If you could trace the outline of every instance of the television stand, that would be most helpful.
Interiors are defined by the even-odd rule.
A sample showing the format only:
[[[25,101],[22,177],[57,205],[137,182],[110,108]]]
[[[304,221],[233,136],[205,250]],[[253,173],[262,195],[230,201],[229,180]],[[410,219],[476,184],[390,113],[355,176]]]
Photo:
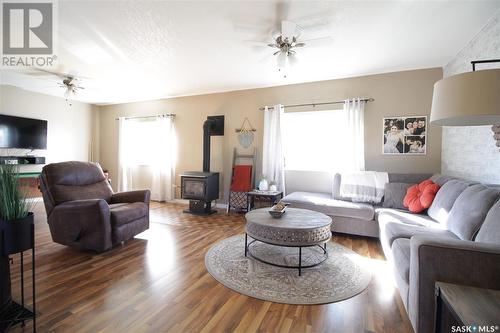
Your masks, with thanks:
[[[38,164],[45,164],[45,157],[27,156],[0,156],[0,164],[22,165],[26,165],[31,164],[35,165]]]

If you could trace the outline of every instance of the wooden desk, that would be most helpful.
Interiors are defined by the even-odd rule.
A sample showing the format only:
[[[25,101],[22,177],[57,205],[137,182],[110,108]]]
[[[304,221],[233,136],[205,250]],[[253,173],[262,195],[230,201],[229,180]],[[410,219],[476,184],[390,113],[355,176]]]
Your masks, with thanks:
[[[452,326],[460,326],[471,327],[471,332],[496,332],[500,331],[500,290],[496,290],[479,288],[440,282],[436,282],[435,289],[436,300],[435,315],[435,332],[444,333],[452,332]]]

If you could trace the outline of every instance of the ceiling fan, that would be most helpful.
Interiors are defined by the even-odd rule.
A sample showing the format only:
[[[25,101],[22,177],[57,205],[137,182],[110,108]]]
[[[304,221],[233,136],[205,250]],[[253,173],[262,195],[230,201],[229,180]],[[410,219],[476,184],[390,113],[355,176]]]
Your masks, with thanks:
[[[62,83],[58,83],[60,88],[65,88],[64,96],[67,101],[73,96],[77,94],[78,91],[85,88],[79,85],[80,80],[77,78],[73,76],[65,76],[67,77],[63,78]]]
[[[298,63],[298,54],[297,49],[304,48],[325,46],[331,43],[333,39],[328,35],[332,15],[328,10],[323,13],[318,13],[307,16],[297,17],[294,19],[289,19],[290,15],[290,2],[279,2],[276,4],[275,15],[273,22],[273,29],[270,33],[268,29],[266,35],[272,37],[272,42],[267,41],[253,42],[256,46],[260,47],[264,46],[274,48],[275,52],[271,54],[276,58],[276,63],[280,72],[284,73],[284,77],[286,77],[287,68]],[[241,28],[247,30],[262,31],[265,23],[258,25],[245,25]],[[304,38],[303,34],[309,37],[320,37],[318,38]],[[318,33],[323,34],[323,36],[318,36]]]
[[[85,89],[81,84],[83,76],[77,75],[73,73],[66,73],[63,71],[50,71],[45,69],[39,68],[31,68],[31,71],[27,72],[28,75],[35,76],[52,76],[58,78],[55,82],[57,86],[64,89],[63,95],[66,101],[71,105],[70,99],[77,95],[80,90]]]
[[[267,46],[279,49],[273,53],[273,56],[277,56],[277,62],[278,68],[283,68],[287,66],[287,64],[294,65],[297,61],[295,48],[298,48],[306,46],[306,42],[299,42],[300,34],[296,24],[290,21],[281,21],[281,34],[277,35],[274,42],[267,44]]]

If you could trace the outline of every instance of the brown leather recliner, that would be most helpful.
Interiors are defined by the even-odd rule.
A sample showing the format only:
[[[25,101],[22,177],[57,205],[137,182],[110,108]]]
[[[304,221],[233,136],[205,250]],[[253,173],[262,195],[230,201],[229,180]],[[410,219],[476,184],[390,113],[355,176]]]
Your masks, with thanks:
[[[53,241],[65,245],[98,251],[104,251],[121,242],[130,239],[149,228],[149,212],[150,190],[145,190],[114,193],[105,177],[101,167],[96,163],[80,162],[73,161],[50,164],[43,167],[40,177],[40,185],[46,210],[48,223]]]

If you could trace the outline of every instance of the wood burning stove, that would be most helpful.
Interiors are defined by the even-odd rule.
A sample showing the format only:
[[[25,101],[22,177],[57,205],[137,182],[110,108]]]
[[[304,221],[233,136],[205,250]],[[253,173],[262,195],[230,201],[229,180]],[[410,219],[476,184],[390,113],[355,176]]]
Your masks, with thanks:
[[[219,198],[219,173],[209,172],[186,172],[181,175],[181,194],[182,198],[190,200],[189,211],[187,212],[199,214],[210,214],[214,211],[211,210],[211,202]]]
[[[200,215],[207,215],[217,212],[211,209],[211,202],[219,198],[219,173],[215,172],[210,172],[210,137],[214,135],[224,135],[224,116],[209,116],[204,123],[203,128],[204,133],[203,138],[203,171],[192,171],[181,173],[181,198],[190,200],[189,209],[184,212]]]

